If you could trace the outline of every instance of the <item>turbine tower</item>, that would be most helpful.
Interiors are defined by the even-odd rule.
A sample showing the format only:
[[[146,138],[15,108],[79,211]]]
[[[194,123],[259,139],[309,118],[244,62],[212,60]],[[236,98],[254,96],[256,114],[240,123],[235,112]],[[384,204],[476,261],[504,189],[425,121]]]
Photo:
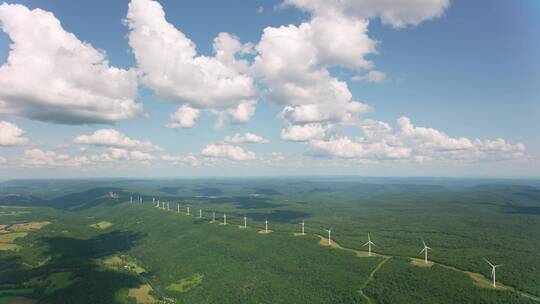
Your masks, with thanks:
[[[187,210],[187,214],[185,214],[189,216],[190,214],[190,208],[188,205]]]
[[[420,255],[423,251],[425,254],[425,259],[424,257],[425,264],[428,264],[428,250],[430,250],[433,248],[428,247],[423,239],[422,241],[424,248],[420,251]]]
[[[332,244],[331,239],[331,228],[329,229],[323,229],[328,232],[328,245],[331,245]]]
[[[490,261],[485,258],[484,259],[492,268],[491,274],[492,280],[492,284],[493,288],[496,288],[496,268],[501,266],[503,265],[495,265],[490,262]]]
[[[202,209],[199,209],[199,218],[202,218]]]
[[[223,224],[226,225],[226,215],[224,212],[223,220]]]
[[[301,224],[301,235],[305,235],[305,229],[304,231],[305,225],[304,221],[302,221]]]
[[[215,212],[213,212],[212,219],[211,223],[212,221],[212,223],[215,222]]]
[[[368,246],[368,256],[372,256],[371,251],[371,247],[372,245],[377,246],[371,241],[370,236],[370,235],[368,232],[368,242],[367,242],[362,246]]]
[[[133,202],[133,198],[134,197],[130,196],[130,201],[131,205]]]
[[[268,221],[269,220],[265,219],[265,233],[268,233]]]
[[[171,203],[167,202],[167,211],[171,210],[170,209],[170,204]]]
[[[247,218],[248,217],[244,216],[244,228],[247,228]]]
[[[177,207],[177,213],[180,213],[180,207],[178,202]]]

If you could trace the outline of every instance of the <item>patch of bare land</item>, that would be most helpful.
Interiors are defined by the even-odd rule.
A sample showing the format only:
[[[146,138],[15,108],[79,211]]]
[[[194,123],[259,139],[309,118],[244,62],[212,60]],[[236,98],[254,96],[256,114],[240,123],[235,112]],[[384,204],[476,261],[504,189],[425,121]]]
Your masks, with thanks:
[[[143,284],[145,285],[142,285],[137,288],[132,288],[128,289],[128,296],[129,298],[133,298],[135,299],[137,303],[143,304],[147,304],[158,303],[157,299],[156,299],[149,293],[152,291],[152,287],[148,284]]]
[[[431,267],[435,264],[433,262],[429,261],[427,261],[427,263],[422,259],[411,258],[410,264],[413,266],[418,267]]]

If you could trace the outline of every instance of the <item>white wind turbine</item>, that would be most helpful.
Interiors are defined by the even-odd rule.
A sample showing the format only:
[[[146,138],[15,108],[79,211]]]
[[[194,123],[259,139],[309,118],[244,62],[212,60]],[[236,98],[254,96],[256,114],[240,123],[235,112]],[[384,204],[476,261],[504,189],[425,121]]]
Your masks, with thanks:
[[[190,214],[190,208],[188,205],[187,210],[187,214],[185,214],[189,216]]]
[[[371,253],[371,247],[372,245],[377,246],[371,241],[370,236],[370,235],[368,232],[368,242],[367,242],[362,246],[368,246],[368,256],[369,256],[373,255]]]
[[[130,196],[130,203],[133,203],[133,198],[134,197]]]
[[[177,213],[180,213],[180,206],[178,202],[177,205]]]
[[[170,209],[170,204],[171,203],[167,202],[167,211],[171,210]]]
[[[492,285],[495,289],[496,287],[496,268],[502,266],[502,264],[500,265],[495,265],[493,264],[485,258],[484,259],[492,268],[491,274],[492,280]]]
[[[329,229],[323,229],[328,232],[328,244],[330,245],[332,244],[331,237],[331,228]]]
[[[420,251],[420,255],[423,251],[425,254],[425,260],[424,258],[425,264],[428,264],[428,250],[432,250],[432,248],[428,247],[423,239],[422,241],[424,248]]]
[[[268,233],[268,221],[269,220],[265,219],[265,233]]]
[[[223,220],[223,224],[226,225],[226,215],[224,212]]]
[[[213,212],[212,219],[211,223],[212,221],[212,223],[215,222],[215,212]]]
[[[247,218],[248,217],[244,216],[244,228],[247,228]]]
[[[305,235],[305,231],[304,227],[305,229],[305,224],[303,220],[301,223],[301,235]]]
[[[202,218],[202,209],[199,209],[199,218]]]

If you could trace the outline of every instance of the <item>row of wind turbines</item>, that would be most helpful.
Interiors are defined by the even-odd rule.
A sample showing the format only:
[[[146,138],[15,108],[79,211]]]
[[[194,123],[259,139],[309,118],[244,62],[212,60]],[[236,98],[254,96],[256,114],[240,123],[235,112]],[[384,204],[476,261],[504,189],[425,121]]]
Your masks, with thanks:
[[[492,285],[493,289],[497,287],[496,282],[496,268],[503,266],[504,265],[496,265],[489,261],[488,259],[484,258],[485,262],[489,264],[492,269],[491,271]],[[152,205],[157,208],[163,210],[170,211],[170,202],[162,202],[158,199],[152,198]],[[428,262],[428,251],[433,249],[427,245],[423,239],[422,241],[423,247],[419,254],[424,253],[424,262],[427,266]],[[372,246],[378,247],[371,241],[370,232],[367,235],[367,242],[361,246],[363,247],[368,246],[368,256],[371,257],[372,255]],[[328,233],[328,245],[332,245],[331,232],[332,234],[332,228],[327,229],[322,229]],[[301,227],[301,231],[298,235],[306,235],[305,230],[305,222],[303,221],[300,223]],[[247,228],[247,216],[243,215],[243,226],[240,226],[240,228]],[[227,225],[227,216],[225,212],[223,215],[221,225]],[[269,233],[270,231],[268,228],[268,221],[269,220],[265,219],[265,226],[264,233]],[[213,210],[211,223],[216,222],[216,212]],[[185,215],[189,216],[191,215],[189,206],[186,206],[186,211]],[[203,210],[199,208],[198,218],[203,218]],[[143,198],[138,195],[137,200],[138,203],[143,204]],[[180,209],[180,205],[181,204],[177,203],[177,213],[181,213]],[[130,199],[130,203],[133,204],[133,198],[131,195]]]

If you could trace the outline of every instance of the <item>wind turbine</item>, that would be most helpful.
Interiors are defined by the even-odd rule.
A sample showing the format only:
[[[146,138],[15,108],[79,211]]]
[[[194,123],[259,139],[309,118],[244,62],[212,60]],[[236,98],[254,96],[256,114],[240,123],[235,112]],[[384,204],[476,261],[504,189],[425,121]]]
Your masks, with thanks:
[[[223,224],[226,225],[226,215],[224,212],[223,220]]]
[[[428,262],[428,250],[430,250],[433,248],[428,247],[423,239],[422,241],[424,248],[420,251],[420,255],[423,251],[425,254],[425,264],[429,263]]]
[[[178,202],[177,205],[177,213],[180,213],[180,207]]]
[[[368,256],[369,256],[373,255],[371,253],[371,245],[377,246],[371,241],[370,236],[370,235],[368,232],[368,242],[366,242],[363,246],[369,245],[368,246]]]
[[[493,264],[485,258],[484,259],[492,268],[491,274],[492,280],[492,284],[493,288],[496,288],[496,268],[502,266],[502,264],[500,265],[495,265]]]
[[[247,228],[247,218],[248,217],[244,216],[244,228]]]
[[[167,202],[167,211],[171,210],[170,209],[170,202]]]
[[[268,221],[269,220],[265,219],[265,233],[268,233]]]
[[[199,209],[199,218],[202,218],[202,209]]]
[[[134,197],[130,196],[130,201],[131,205],[133,202],[133,198]]]
[[[305,228],[305,224],[303,220],[301,223],[301,235],[305,235],[304,228]]]
[[[212,219],[211,223],[212,221],[212,223],[215,222],[215,212],[213,212]]]
[[[331,245],[332,244],[331,239],[331,228],[329,229],[323,229],[328,232],[328,245]]]
[[[158,198],[157,202],[157,206],[155,207],[159,208],[160,202]]]
[[[152,201],[153,206],[155,203],[155,198],[153,196]]]
[[[187,214],[189,217],[190,213],[190,208],[188,205],[187,210]]]

